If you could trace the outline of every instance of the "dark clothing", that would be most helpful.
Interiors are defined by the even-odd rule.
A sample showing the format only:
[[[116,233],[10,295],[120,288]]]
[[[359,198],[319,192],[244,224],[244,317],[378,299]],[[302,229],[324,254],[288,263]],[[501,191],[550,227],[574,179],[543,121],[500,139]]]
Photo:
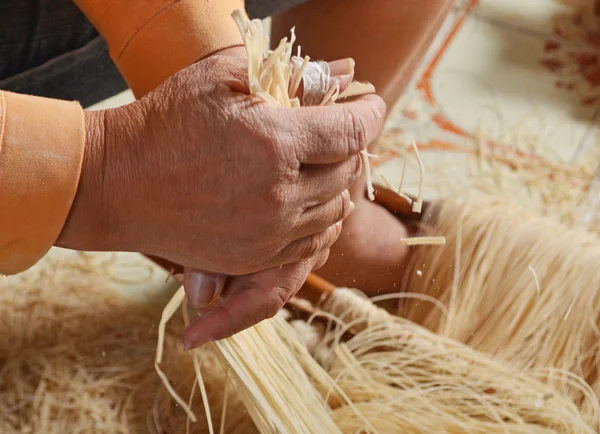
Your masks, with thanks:
[[[20,93],[69,100],[78,100],[85,108],[127,89],[127,85],[110,58],[106,44],[83,14],[71,0],[0,0],[0,89]],[[247,11],[251,17],[263,18],[301,3],[306,0],[246,0]]]

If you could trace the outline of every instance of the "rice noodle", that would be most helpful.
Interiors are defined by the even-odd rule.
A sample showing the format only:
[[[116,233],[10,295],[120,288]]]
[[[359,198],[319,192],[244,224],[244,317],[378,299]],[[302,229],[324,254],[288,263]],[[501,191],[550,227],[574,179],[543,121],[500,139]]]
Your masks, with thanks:
[[[461,196],[454,195],[434,206],[428,228],[444,235],[447,241],[446,249],[423,247],[414,251],[400,289],[438,298],[448,308],[449,316],[441,316],[438,311],[410,300],[402,301],[400,314],[448,337],[506,361],[516,368],[546,370],[545,380],[570,394],[574,402],[578,402],[587,419],[597,421],[598,394],[600,390],[600,285],[600,238],[582,228],[569,228],[549,217],[540,217],[504,199],[463,192]],[[584,385],[597,395],[592,397],[569,384],[574,376],[580,377]],[[424,274],[414,278],[417,269]],[[454,246],[461,246],[456,256]]]

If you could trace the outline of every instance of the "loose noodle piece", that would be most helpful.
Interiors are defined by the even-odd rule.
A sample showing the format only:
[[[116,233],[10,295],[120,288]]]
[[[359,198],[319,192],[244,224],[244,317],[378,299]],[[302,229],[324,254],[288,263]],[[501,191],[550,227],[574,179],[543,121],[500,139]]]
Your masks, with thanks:
[[[198,383],[199,382],[194,382],[192,388],[188,402],[188,406],[191,410],[192,406],[192,403],[195,395],[196,387]],[[188,417],[186,421],[186,434],[190,434],[191,428],[191,419]]]
[[[165,374],[160,367],[162,361],[166,326],[167,322],[171,319],[182,303],[185,297],[184,287],[181,287],[175,294],[166,306],[162,313],[160,322],[158,328],[158,332],[157,347],[155,361],[155,369],[159,377],[170,394],[173,398],[185,411],[192,422],[196,422],[196,417],[180,395],[176,392]]]
[[[404,185],[406,172],[408,157],[407,159],[407,155],[403,155],[403,162],[401,174],[401,178],[398,189],[398,192],[401,196],[404,192]]]
[[[199,385],[203,404],[205,409],[205,413],[207,421],[209,434],[214,434],[209,402],[203,377],[200,365],[200,356],[198,353],[202,350],[196,349],[192,351],[192,357],[194,369],[196,376],[196,380],[195,384]],[[184,325],[187,327],[190,323],[188,311],[188,301],[186,296],[181,302],[182,316],[184,321]],[[179,291],[179,292],[183,290],[183,286]],[[191,406],[187,406],[191,409]]]
[[[220,427],[219,434],[224,434],[225,425],[227,408],[227,403],[228,393],[227,395],[228,390],[227,390],[229,383],[228,378],[229,380],[229,371],[227,370],[225,375],[224,384],[224,392],[222,409],[220,423]]]
[[[530,265],[528,267],[532,273],[534,280],[534,281],[538,295],[541,295],[541,289],[538,276],[533,267]]]
[[[368,83],[353,82],[348,86],[346,90],[339,94],[339,99],[343,99],[358,96],[375,92],[375,88],[372,84]]]
[[[371,168],[370,166],[369,155],[366,150],[361,151],[361,156],[365,172],[366,183],[367,187],[367,192],[369,200],[373,201],[375,199],[374,192],[374,187],[372,181]]]
[[[401,243],[410,246],[434,245],[445,245],[446,241],[444,237],[413,237],[411,238],[406,238],[401,240]]]
[[[412,208],[413,212],[420,213],[422,209],[423,202],[423,198],[424,172],[424,165],[421,159],[419,151],[417,145],[413,140],[412,144],[418,164],[419,170],[419,183],[417,201],[414,203]]]
[[[393,185],[389,179],[382,174],[380,174],[380,176],[386,185],[388,189],[389,189],[394,192],[394,193],[399,194],[399,190]]]
[[[401,190],[397,188],[393,185],[389,179],[382,174],[380,174],[381,179],[383,180],[387,188],[397,194],[404,199],[410,204],[412,204],[413,200],[413,199],[409,197],[402,193],[401,194]],[[402,182],[400,187],[401,189],[402,187]]]

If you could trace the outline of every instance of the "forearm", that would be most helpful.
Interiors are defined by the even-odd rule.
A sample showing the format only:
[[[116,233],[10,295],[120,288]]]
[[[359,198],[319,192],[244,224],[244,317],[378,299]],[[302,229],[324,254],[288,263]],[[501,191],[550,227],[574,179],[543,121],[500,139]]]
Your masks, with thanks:
[[[85,128],[83,111],[78,103],[54,100],[0,91],[0,274],[16,274],[34,265],[54,244],[64,225],[76,192],[81,170],[85,144]]]
[[[136,96],[141,97],[178,71],[215,52],[241,43],[241,37],[231,14],[233,10],[244,6],[243,0],[220,0],[216,1],[178,0],[74,0],[106,40],[113,59]]]

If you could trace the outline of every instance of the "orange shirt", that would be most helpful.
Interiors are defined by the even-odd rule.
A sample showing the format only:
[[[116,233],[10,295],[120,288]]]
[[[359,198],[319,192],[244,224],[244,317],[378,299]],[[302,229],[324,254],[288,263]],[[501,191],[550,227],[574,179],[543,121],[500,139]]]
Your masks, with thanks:
[[[83,111],[78,102],[68,102],[0,91],[0,274],[16,274],[29,268],[42,258],[56,241],[65,223],[77,190],[85,146],[85,131]],[[215,52],[241,43],[241,38],[231,15],[234,9],[243,7],[243,0],[74,0],[98,30],[107,42],[113,59],[136,96],[141,97],[178,71]]]

